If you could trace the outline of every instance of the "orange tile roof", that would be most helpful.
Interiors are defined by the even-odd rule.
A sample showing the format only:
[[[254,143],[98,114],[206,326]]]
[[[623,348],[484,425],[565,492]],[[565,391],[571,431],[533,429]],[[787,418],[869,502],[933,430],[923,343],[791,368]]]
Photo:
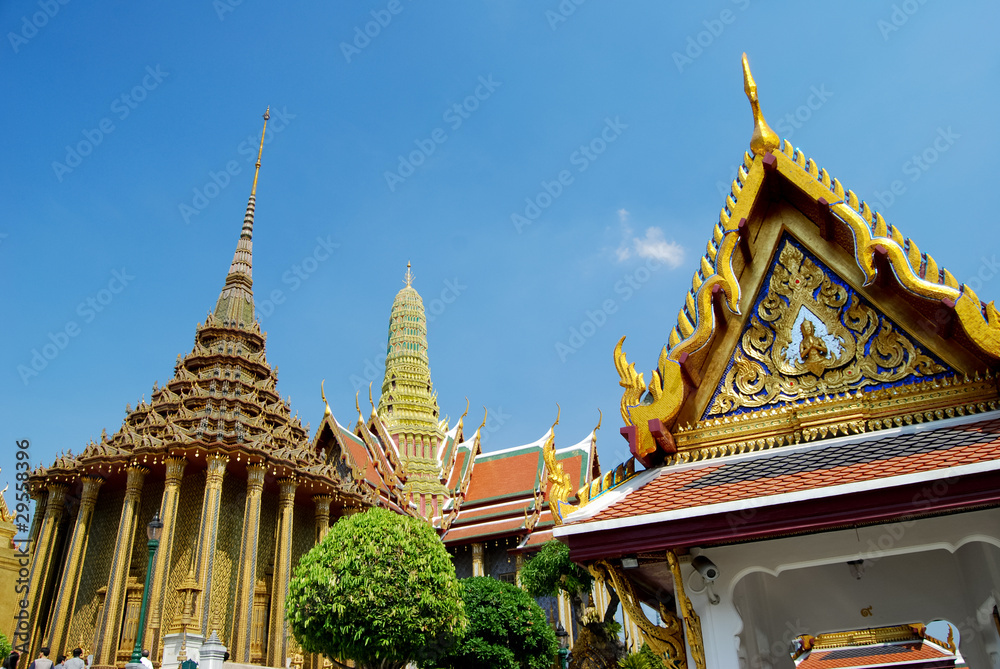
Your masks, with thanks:
[[[595,522],[760,498],[782,494],[821,489],[996,460],[1000,460],[1000,419],[994,419],[951,426],[926,425],[929,429],[870,437],[859,443],[840,444],[845,440],[834,440],[828,445],[820,443],[803,448],[788,447],[754,455],[710,460],[689,466],[661,468],[647,483],[590,517],[567,519],[570,524]]]
[[[956,660],[955,655],[941,649],[932,644],[920,641],[898,644],[882,644],[813,651],[797,665],[797,669],[856,669],[892,666],[902,669],[906,667],[953,667]]]
[[[488,453],[476,458],[473,475],[466,498],[465,505],[492,500],[526,495],[531,495],[538,480],[541,463],[541,449],[537,448],[522,453],[504,454],[493,457]]]

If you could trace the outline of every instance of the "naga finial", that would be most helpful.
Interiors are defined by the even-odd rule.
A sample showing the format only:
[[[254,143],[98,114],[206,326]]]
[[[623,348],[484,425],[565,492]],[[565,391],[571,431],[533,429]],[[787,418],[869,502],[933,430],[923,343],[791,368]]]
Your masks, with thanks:
[[[467,416],[469,409],[469,400],[467,396],[466,398],[466,403],[467,401],[466,407],[464,412],[461,416],[459,420],[460,422]]]
[[[554,427],[558,425],[559,423],[561,412],[561,408],[559,404],[557,402],[557,416],[555,421],[550,429],[554,431]]]
[[[759,156],[777,150],[780,146],[780,138],[768,125],[760,110],[756,84],[751,73],[746,53],[743,53],[742,60],[744,79],[744,89],[752,109],[754,120],[754,130],[751,140],[750,147],[754,154]]]
[[[603,415],[600,409],[598,409],[599,413],[599,420],[597,425],[592,432],[596,433],[599,429],[600,431],[601,427],[603,419]]]
[[[321,396],[323,401],[325,405],[324,415],[328,416],[332,414],[332,413],[325,395],[325,388],[324,390],[325,379],[321,381]]]
[[[374,415],[375,411],[375,406],[373,401],[372,388],[373,382],[370,382],[368,391],[370,404],[372,408],[372,412]]]
[[[479,427],[478,427],[476,432],[479,433],[485,425],[487,421],[488,414],[488,410],[485,406],[483,407],[484,411],[484,416],[482,422]]]

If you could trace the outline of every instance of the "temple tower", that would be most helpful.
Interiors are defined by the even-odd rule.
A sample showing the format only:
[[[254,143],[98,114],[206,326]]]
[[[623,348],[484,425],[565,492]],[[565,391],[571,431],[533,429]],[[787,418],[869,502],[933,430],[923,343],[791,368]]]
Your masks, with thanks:
[[[405,277],[406,286],[396,294],[390,317],[384,380],[377,412],[397,446],[405,474],[404,497],[418,506],[420,516],[431,517],[439,514],[448,490],[443,483],[439,449],[445,435],[431,378],[428,357],[426,318],[421,297],[412,286],[413,276],[408,262]]]

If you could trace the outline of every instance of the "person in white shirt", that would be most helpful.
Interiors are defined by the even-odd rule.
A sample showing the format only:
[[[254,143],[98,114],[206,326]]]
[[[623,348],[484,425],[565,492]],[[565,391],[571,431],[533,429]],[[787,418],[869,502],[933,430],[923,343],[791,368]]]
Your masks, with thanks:
[[[48,657],[49,651],[49,647],[41,647],[39,657],[32,662],[28,669],[52,669],[53,663]]]
[[[144,668],[145,669],[155,669],[149,657],[151,651],[144,649],[141,654],[141,657],[140,661]]]
[[[82,649],[78,647],[72,651],[72,657],[64,662],[65,669],[85,669],[86,665],[82,657]]]

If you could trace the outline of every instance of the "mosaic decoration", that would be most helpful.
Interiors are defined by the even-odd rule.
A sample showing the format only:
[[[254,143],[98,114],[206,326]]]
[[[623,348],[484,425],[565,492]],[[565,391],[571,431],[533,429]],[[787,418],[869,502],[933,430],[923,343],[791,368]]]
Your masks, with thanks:
[[[703,417],[724,416],[754,409],[865,388],[908,383],[952,371],[927,353],[817,259],[786,235],[779,246],[778,258],[765,280],[766,291],[759,298],[723,378]]]

